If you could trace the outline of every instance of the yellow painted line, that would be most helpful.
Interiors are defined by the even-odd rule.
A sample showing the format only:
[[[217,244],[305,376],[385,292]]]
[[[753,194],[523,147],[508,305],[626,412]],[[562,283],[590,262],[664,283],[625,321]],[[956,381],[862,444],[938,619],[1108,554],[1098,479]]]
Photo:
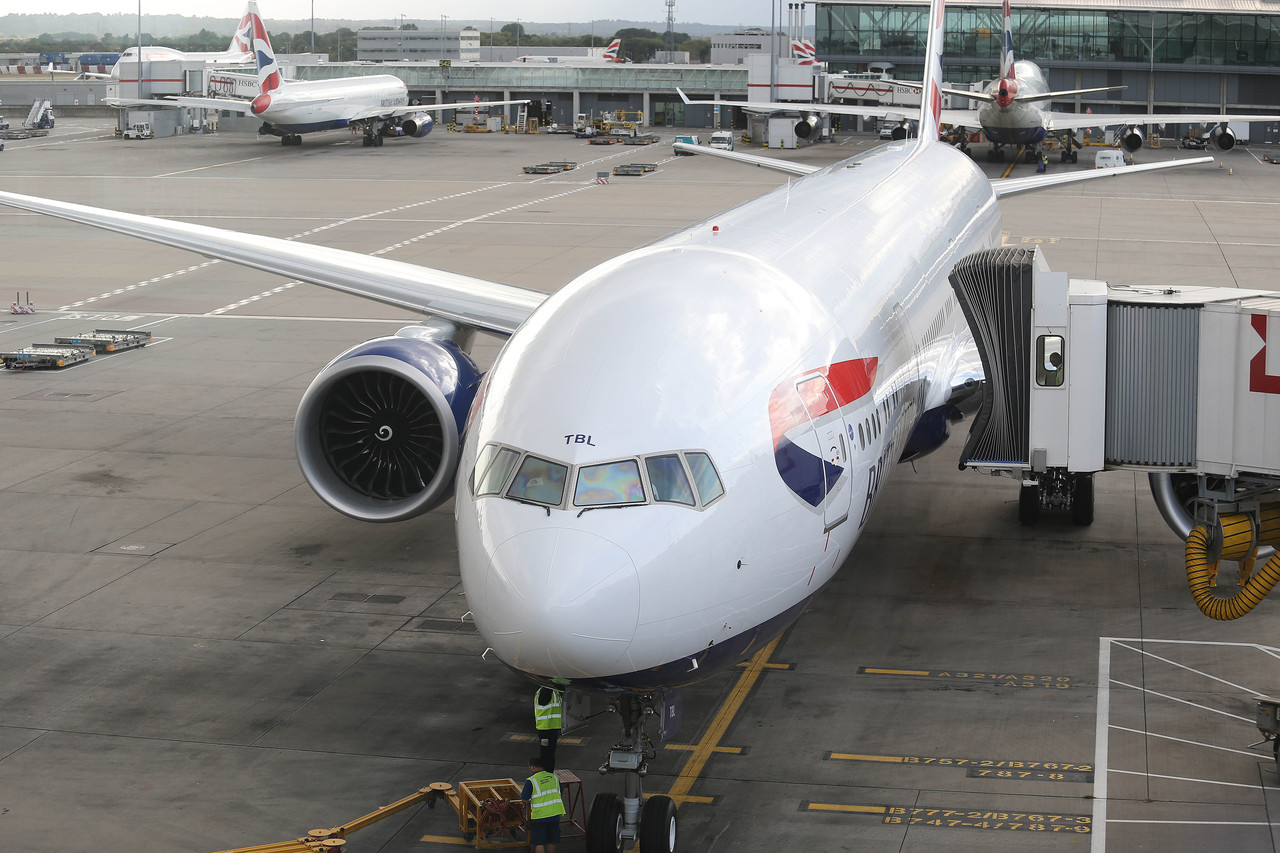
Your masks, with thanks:
[[[692,751],[699,747],[693,744],[665,744],[664,749],[676,751]],[[716,746],[712,750],[717,753],[730,754],[742,754],[743,751],[741,747],[732,747]]]
[[[883,806],[865,806],[838,804],[816,803],[809,803],[806,810],[815,811],[832,811],[884,815],[887,811],[887,807]]]
[[[473,842],[469,842],[460,837],[425,835],[420,838],[420,842],[466,846],[473,846]]]
[[[712,804],[716,801],[714,797],[687,795],[672,795],[671,799],[678,804],[694,803],[703,804]]]
[[[907,760],[902,756],[867,755],[836,753],[832,752],[829,757],[834,760],[844,760],[895,763],[903,763]]]
[[[891,669],[874,668],[866,667],[862,671],[867,674],[883,674],[898,675],[927,676],[931,674],[931,671]]]
[[[740,676],[732,691],[714,717],[711,724],[680,772],[668,795],[674,798],[687,796],[693,784],[697,781],[726,731],[730,722],[736,715],[765,668],[769,658],[776,649],[780,638],[775,638],[768,645],[754,656]]]

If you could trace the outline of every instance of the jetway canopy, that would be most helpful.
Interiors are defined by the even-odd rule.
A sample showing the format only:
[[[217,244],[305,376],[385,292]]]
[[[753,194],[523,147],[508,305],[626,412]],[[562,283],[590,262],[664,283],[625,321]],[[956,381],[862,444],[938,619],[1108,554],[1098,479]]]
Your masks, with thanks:
[[[1280,487],[1280,293],[1217,287],[1131,287],[1070,278],[1050,270],[1036,250],[1017,248],[977,253],[958,264],[950,279],[976,339],[987,377],[987,391],[962,454],[961,466],[1024,478],[1053,468],[1078,473],[1120,468],[1157,472],[1271,480]]]

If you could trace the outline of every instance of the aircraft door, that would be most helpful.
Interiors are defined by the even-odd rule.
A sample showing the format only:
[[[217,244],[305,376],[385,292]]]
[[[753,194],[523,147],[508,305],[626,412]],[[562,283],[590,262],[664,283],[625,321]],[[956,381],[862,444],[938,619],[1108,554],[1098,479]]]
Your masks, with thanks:
[[[822,466],[825,490],[824,509],[824,528],[829,531],[847,519],[850,505],[850,450],[847,429],[834,392],[825,376],[813,375],[796,382],[796,389],[804,405],[817,441],[817,446],[824,462]]]

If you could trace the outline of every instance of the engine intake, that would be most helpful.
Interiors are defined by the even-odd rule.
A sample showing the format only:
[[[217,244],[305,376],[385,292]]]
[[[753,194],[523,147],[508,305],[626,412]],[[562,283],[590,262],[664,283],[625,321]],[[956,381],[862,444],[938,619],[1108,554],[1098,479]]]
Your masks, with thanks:
[[[800,119],[795,126],[795,133],[798,138],[803,139],[808,139],[813,136],[819,125],[819,118],[815,115],[808,115]]]
[[[1120,131],[1119,136],[1120,143],[1124,150],[1131,153],[1140,149],[1144,143],[1145,139],[1144,133],[1141,127],[1135,126],[1130,126]]]
[[[452,494],[465,420],[480,383],[481,372],[453,340],[423,339],[412,327],[395,336],[373,339],[349,349],[324,367],[304,394],[295,420],[295,443],[299,464],[308,483],[320,498],[341,513],[363,521],[386,522],[410,519],[437,506]]]
[[[430,113],[414,113],[402,120],[401,126],[407,136],[421,138],[429,134],[434,127],[435,121]]]
[[[1225,151],[1230,151],[1235,147],[1236,141],[1236,135],[1225,125],[1220,125],[1212,130],[1209,134],[1210,141],[1218,150]]]

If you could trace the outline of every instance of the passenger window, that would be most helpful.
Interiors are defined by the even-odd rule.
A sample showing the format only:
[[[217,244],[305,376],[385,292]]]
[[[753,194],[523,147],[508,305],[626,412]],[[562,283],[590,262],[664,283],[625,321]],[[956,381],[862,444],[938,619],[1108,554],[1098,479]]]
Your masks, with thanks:
[[[645,498],[640,478],[638,462],[634,459],[579,467],[573,502],[575,506],[592,506],[618,504],[643,503]]]
[[[509,497],[554,506],[560,505],[563,500],[567,466],[530,455],[524,459],[510,487],[505,494]]]
[[[703,505],[708,505],[724,493],[724,488],[707,453],[690,451],[686,453],[686,458],[693,476]]]
[[[673,502],[692,506],[696,503],[692,489],[679,458],[674,455],[650,457],[645,460],[648,474],[654,495],[654,500],[662,502]]]
[[[1041,386],[1052,387],[1062,386],[1065,378],[1064,363],[1064,340],[1062,336],[1054,335],[1042,335],[1037,338],[1036,382]]]
[[[477,496],[499,494],[510,474],[519,456],[517,451],[491,444],[482,449],[475,468],[472,487],[473,495]]]

